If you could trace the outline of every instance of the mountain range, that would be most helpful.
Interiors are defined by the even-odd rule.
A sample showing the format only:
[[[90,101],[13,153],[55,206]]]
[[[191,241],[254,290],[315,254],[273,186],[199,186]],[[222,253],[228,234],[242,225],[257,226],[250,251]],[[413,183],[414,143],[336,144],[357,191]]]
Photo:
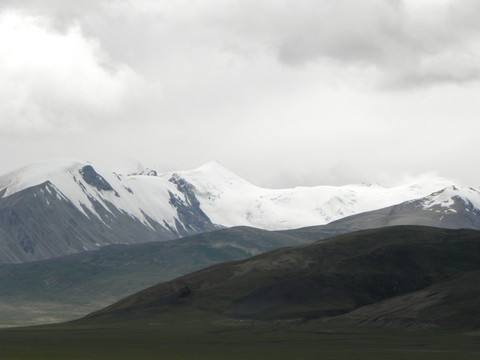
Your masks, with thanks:
[[[477,189],[460,187],[445,179],[432,177],[418,182],[394,187],[385,187],[375,184],[335,186],[300,187],[289,189],[266,189],[251,184],[216,162],[206,164],[194,170],[160,173],[154,170],[124,175],[103,170],[89,163],[67,159],[41,161],[0,177],[0,263],[17,263],[46,259],[86,251],[97,250],[104,246],[114,244],[130,244],[173,239],[233,226],[249,226],[269,230],[283,230],[309,226],[326,225],[325,232],[336,234],[354,230],[399,224],[417,224],[450,228],[479,228],[480,195]]]
[[[112,352],[112,342],[136,340],[130,349],[116,351],[116,358],[138,357],[138,341],[144,344],[143,358],[150,358],[150,350],[159,351],[172,342],[186,344],[196,357],[198,337],[211,351],[208,359],[221,348],[231,351],[232,335],[249,346],[257,343],[260,335],[268,343],[290,344],[295,353],[284,358],[295,358],[297,348],[312,336],[308,346],[319,358],[318,340],[335,341],[348,338],[356,353],[361,347],[351,329],[363,325],[355,332],[370,337],[374,332],[367,325],[382,328],[383,341],[395,355],[399,331],[429,329],[421,342],[435,341],[425,347],[437,352],[436,347],[445,344],[442,331],[446,328],[463,343],[464,330],[474,331],[480,327],[478,306],[480,271],[480,192],[440,178],[428,178],[416,183],[387,188],[375,184],[267,189],[254,186],[214,161],[194,170],[163,173],[153,170],[125,175],[104,171],[90,163],[62,159],[40,162],[0,177],[0,326],[42,324],[78,318],[67,323],[22,330],[0,331],[1,342],[10,344],[6,352],[11,359],[27,353],[30,358],[67,358],[74,346],[81,359],[94,338],[98,359]],[[470,347],[458,346],[456,352],[477,354],[477,345],[467,341]],[[417,343],[409,346],[418,355]],[[177,356],[178,348],[174,345],[171,353]],[[402,333],[402,341],[412,336]],[[441,354],[451,354],[450,347]]]
[[[40,323],[71,319],[97,309],[143,288],[221,262],[242,259],[281,247],[308,243],[359,230],[397,225],[430,225],[447,228],[479,228],[477,206],[468,199],[476,200],[479,194],[473,189],[461,189],[449,187],[426,197],[402,203],[394,206],[346,217],[328,224],[291,230],[269,231],[246,227],[236,227],[200,234],[183,239],[127,245],[117,244],[101,247],[99,251],[91,251],[34,262],[0,265],[0,317],[11,324]]]

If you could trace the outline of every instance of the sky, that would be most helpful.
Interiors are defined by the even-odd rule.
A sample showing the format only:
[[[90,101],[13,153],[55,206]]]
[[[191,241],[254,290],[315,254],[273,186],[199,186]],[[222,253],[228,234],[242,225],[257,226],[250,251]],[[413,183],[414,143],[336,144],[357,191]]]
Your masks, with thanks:
[[[105,169],[127,172],[150,166],[161,171],[192,169],[214,159],[254,184],[272,188],[369,182],[392,184],[427,174],[435,174],[471,186],[479,186],[480,122],[480,1],[474,0],[87,0],[0,0],[0,174],[45,158],[66,157],[89,161]]]

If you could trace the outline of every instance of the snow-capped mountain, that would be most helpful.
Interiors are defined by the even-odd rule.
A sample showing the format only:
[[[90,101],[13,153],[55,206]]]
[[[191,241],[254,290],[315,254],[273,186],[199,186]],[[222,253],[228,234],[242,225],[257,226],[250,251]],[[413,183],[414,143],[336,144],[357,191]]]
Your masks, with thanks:
[[[193,186],[193,191],[200,204],[201,209],[206,213],[213,223],[220,224],[228,227],[232,226],[243,225],[272,230],[280,230],[325,224],[344,217],[401,203],[406,201],[423,197],[452,185],[451,181],[441,178],[433,177],[414,183],[393,187],[384,187],[377,184],[369,184],[337,186],[298,187],[290,189],[267,189],[255,186],[236,175],[216,162],[211,162],[194,170],[177,172],[159,175],[165,179],[182,179]]]
[[[480,230],[480,189],[461,187],[451,185],[443,189],[421,198],[403,202],[399,204],[372,211],[365,212],[340,219],[320,227],[325,236],[329,236],[361,230],[375,228],[400,225],[417,225],[428,226],[452,229],[476,229]]]
[[[0,178],[0,262],[19,262],[43,259],[88,250],[95,250],[107,244],[122,243],[126,244],[171,239],[217,229],[199,207],[198,204],[185,187],[156,176],[136,175],[123,177],[117,174],[98,170],[88,163],[64,159],[39,162],[6,175]]]
[[[59,159],[36,163],[0,178],[0,189],[4,190],[3,197],[7,197],[24,189],[45,183],[50,183],[46,191],[54,190],[58,200],[68,200],[81,212],[90,219],[95,218],[103,222],[108,221],[111,206],[114,205],[116,209],[137,219],[149,227],[152,220],[175,227],[176,212],[169,204],[170,197],[184,197],[174,184],[161,178],[155,178],[144,176],[131,176],[123,178],[114,173],[100,171],[101,176],[89,163]]]
[[[364,185],[299,187],[291,189],[266,189],[251,184],[216,162],[209,163],[194,170],[173,172],[160,174],[152,168],[137,174],[122,175],[100,169],[89,163],[67,159],[58,159],[39,162],[0,177],[0,262],[20,262],[44,259],[89,250],[95,250],[105,245],[118,243],[125,244],[172,239],[225,227],[244,225],[271,230],[278,230],[325,224],[353,215],[400,204],[417,199],[423,199],[422,207],[436,216],[438,205],[444,211],[449,200],[440,196],[444,188],[453,189],[451,181],[439,178],[430,178],[417,183],[388,188],[377,185]],[[474,199],[478,192],[465,192],[463,199]],[[472,200],[472,214],[476,214],[480,201]]]

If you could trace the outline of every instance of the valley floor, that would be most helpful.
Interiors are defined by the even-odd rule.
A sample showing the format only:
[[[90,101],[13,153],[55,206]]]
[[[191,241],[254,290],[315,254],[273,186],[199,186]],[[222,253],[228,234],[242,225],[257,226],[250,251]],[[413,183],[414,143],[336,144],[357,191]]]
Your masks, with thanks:
[[[100,324],[90,325],[72,324],[27,328],[4,329],[0,331],[0,353],[3,360],[80,359],[136,359],[280,359],[473,359],[480,359],[480,331],[470,332],[447,330],[425,330],[419,331],[393,330],[365,327],[352,327],[347,324],[318,321],[303,322],[287,321],[265,322],[213,318],[179,319],[173,315],[169,318],[153,319],[147,323],[136,322],[104,325]]]

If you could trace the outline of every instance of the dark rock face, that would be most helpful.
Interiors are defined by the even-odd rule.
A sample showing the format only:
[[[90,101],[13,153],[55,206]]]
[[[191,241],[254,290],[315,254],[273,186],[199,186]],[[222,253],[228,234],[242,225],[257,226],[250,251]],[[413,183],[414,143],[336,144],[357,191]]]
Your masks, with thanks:
[[[212,224],[212,223],[206,214],[201,210],[199,202],[195,195],[194,188],[193,186],[185,180],[179,177],[174,175],[169,181],[176,184],[178,190],[182,192],[187,200],[185,202],[173,193],[169,192],[170,196],[170,204],[176,208],[180,222],[184,226],[180,226],[181,232],[187,234],[191,232],[203,232],[211,230],[212,228],[221,228]],[[178,224],[176,228],[179,228]]]
[[[189,183],[184,179],[174,175],[168,180],[171,182],[175,184],[176,184],[177,188],[178,189],[184,194],[189,204],[199,208],[200,204],[197,198],[196,198],[193,185]]]
[[[88,184],[94,187],[98,190],[103,191],[114,191],[114,190],[108,182],[100,175],[94,170],[92,166],[88,165],[80,169],[80,173],[87,184]]]

